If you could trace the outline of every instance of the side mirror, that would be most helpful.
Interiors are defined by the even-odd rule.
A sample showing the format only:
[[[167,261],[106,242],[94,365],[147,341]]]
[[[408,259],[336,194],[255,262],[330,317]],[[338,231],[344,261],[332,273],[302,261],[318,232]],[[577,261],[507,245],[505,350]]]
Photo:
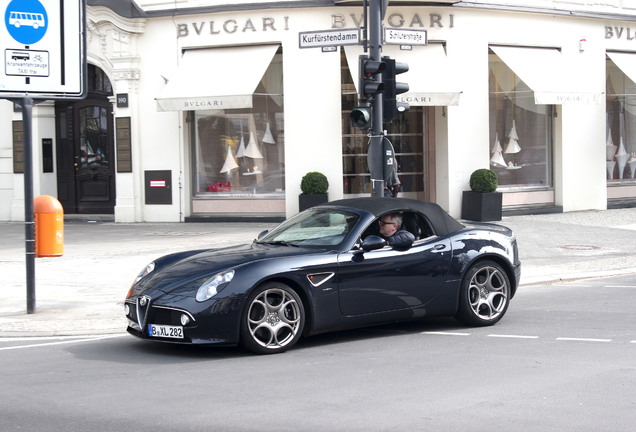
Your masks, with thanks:
[[[366,252],[383,248],[386,244],[386,240],[378,236],[374,235],[370,235],[364,239],[361,246],[362,250]]]
[[[258,240],[259,240],[263,237],[270,231],[267,230],[266,230],[262,231],[262,232],[258,234],[257,239]]]

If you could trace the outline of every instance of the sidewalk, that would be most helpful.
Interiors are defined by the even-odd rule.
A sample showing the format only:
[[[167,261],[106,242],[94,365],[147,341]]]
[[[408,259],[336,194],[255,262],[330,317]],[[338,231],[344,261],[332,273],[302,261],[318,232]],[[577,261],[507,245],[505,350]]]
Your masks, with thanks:
[[[104,334],[124,332],[126,325],[123,313],[123,301],[133,279],[144,266],[157,257],[171,252],[195,248],[220,247],[250,242],[262,231],[274,227],[276,223],[148,223],[128,224],[70,221],[65,223],[65,243],[63,257],[36,258],[35,271],[36,306],[34,314],[26,314],[26,276],[24,223],[0,223],[0,236],[4,241],[0,254],[0,272],[3,282],[0,288],[0,337]],[[509,216],[498,223],[513,229],[517,235],[522,266],[521,289],[531,289],[530,285],[554,281],[629,273],[636,273],[636,209],[604,210],[545,215]]]

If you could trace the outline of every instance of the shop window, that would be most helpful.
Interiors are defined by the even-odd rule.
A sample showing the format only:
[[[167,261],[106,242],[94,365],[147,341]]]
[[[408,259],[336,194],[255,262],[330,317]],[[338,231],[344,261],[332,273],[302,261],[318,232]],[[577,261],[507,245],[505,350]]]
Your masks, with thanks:
[[[489,91],[490,167],[498,174],[500,188],[505,190],[519,188],[527,189],[552,187],[552,129],[553,105],[536,105],[533,92],[497,55],[489,50]]]
[[[607,121],[606,142],[606,174],[608,184],[635,183],[636,165],[636,84],[608,57],[607,61],[606,98]]]
[[[424,151],[425,133],[425,108],[420,106],[411,106],[409,111],[400,115],[387,127],[387,137],[393,144],[398,165],[398,175],[402,184],[399,196],[417,198],[425,192],[424,179],[424,171],[426,155]],[[341,56],[342,117],[343,161],[343,172],[344,194],[351,196],[360,194],[369,195],[371,191],[371,185],[369,168],[367,162],[367,155],[369,144],[368,131],[352,127],[349,117],[350,112],[358,103],[356,90],[343,50]]]
[[[219,110],[203,110],[195,111],[192,117],[193,124],[191,129],[195,140],[193,159],[194,185],[194,195],[200,197],[271,197],[284,198],[285,181],[284,160],[284,134],[282,80],[282,54],[276,54],[253,95],[252,108]]]

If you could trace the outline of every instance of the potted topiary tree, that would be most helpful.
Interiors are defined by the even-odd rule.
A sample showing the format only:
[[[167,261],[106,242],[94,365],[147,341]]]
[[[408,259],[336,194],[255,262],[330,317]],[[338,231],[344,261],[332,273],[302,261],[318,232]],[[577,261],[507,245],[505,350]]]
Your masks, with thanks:
[[[475,221],[499,221],[502,217],[502,196],[501,192],[496,192],[498,185],[498,179],[496,173],[489,169],[478,169],[471,174],[469,183],[471,190],[463,192],[462,207],[462,218]]]
[[[305,210],[316,205],[328,202],[328,196],[327,192],[329,185],[327,177],[323,174],[319,172],[309,172],[302,178],[300,186],[302,193],[299,197],[299,211]]]

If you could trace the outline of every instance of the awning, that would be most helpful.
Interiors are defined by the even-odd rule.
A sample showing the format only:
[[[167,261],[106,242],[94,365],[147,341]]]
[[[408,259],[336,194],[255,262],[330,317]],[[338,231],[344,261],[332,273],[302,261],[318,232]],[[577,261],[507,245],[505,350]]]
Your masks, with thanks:
[[[606,52],[607,55],[626,76],[632,81],[636,83],[636,54],[624,53],[610,52]]]
[[[586,91],[583,83],[576,79],[579,75],[573,67],[569,66],[559,50],[551,48],[538,48],[490,46],[493,52],[534,92],[535,103],[541,105],[578,104],[597,104],[600,100],[601,92],[597,93]]]
[[[184,52],[176,71],[156,99],[158,111],[226,109],[252,108],[252,96],[278,49],[278,45],[255,46],[230,47],[188,50]]]
[[[449,65],[443,46],[437,43],[424,46],[414,46],[412,50],[400,50],[398,45],[384,45],[382,51],[382,56],[388,56],[397,61],[408,64],[409,71],[397,76],[397,82],[409,83],[409,92],[397,96],[398,101],[408,103],[412,106],[441,106],[458,105],[461,92],[457,86],[458,81],[453,69]],[[347,59],[353,80],[357,90],[358,82],[358,56],[364,54],[362,46],[344,46]]]

